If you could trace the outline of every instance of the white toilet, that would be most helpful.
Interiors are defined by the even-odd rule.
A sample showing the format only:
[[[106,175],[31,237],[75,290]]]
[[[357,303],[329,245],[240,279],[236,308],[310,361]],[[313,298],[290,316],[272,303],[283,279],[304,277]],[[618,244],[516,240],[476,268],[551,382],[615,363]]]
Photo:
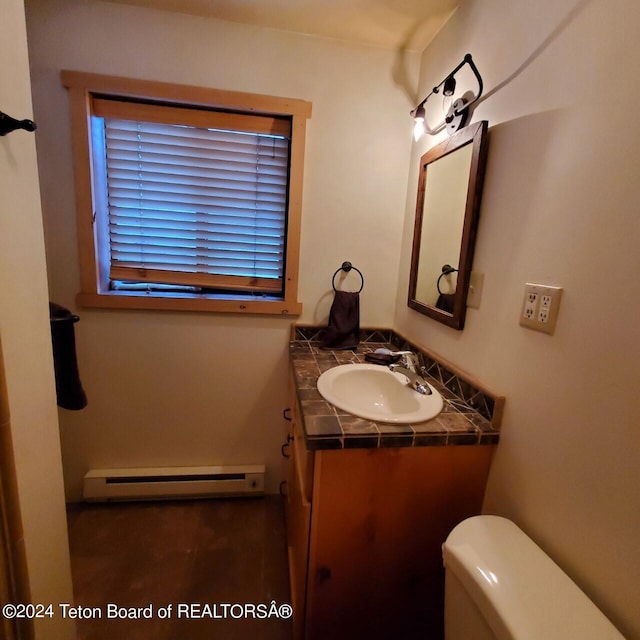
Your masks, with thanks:
[[[453,529],[443,546],[443,556],[445,568],[445,640],[624,640],[623,636],[565,573],[527,536],[512,521],[496,516],[477,516],[465,520]]]

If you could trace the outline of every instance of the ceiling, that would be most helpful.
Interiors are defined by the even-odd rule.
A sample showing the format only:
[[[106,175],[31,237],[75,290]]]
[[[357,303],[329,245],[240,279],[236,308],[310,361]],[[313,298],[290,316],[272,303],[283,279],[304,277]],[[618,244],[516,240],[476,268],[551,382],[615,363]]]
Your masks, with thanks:
[[[327,37],[380,47],[418,51],[422,51],[447,21],[461,0],[108,0],[114,2],[195,15],[289,31],[315,36]]]

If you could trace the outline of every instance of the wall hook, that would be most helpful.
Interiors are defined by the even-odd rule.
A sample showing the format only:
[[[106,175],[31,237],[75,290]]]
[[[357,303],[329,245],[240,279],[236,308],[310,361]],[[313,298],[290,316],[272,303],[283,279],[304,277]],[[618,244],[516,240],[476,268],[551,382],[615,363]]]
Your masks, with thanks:
[[[0,111],[0,136],[3,136],[13,131],[20,129],[33,132],[38,128],[32,120],[27,119],[21,120],[17,120]]]

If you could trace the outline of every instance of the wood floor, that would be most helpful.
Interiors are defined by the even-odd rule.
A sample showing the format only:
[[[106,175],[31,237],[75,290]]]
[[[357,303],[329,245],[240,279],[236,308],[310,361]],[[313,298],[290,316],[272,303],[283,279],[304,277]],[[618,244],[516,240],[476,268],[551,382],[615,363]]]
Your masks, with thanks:
[[[225,620],[223,604],[282,604],[290,602],[287,557],[282,498],[274,496],[257,499],[234,499],[73,505],[67,508],[75,604],[84,607],[97,607],[103,616],[77,620],[77,640],[291,640],[291,619],[235,619],[229,614]],[[154,606],[151,619],[107,619],[109,603],[128,608]],[[196,606],[194,610],[206,615],[208,604],[216,618],[178,619],[178,603]],[[158,609],[172,604],[171,613],[166,621],[158,618]]]

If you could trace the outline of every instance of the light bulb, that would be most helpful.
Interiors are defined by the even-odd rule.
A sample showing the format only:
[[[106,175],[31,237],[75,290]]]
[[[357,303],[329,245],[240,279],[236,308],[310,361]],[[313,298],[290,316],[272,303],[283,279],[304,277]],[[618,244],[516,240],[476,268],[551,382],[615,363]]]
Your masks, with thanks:
[[[425,122],[425,112],[424,105],[420,104],[412,113],[414,117],[415,121],[414,132],[414,140],[417,142],[425,132],[424,124]]]

